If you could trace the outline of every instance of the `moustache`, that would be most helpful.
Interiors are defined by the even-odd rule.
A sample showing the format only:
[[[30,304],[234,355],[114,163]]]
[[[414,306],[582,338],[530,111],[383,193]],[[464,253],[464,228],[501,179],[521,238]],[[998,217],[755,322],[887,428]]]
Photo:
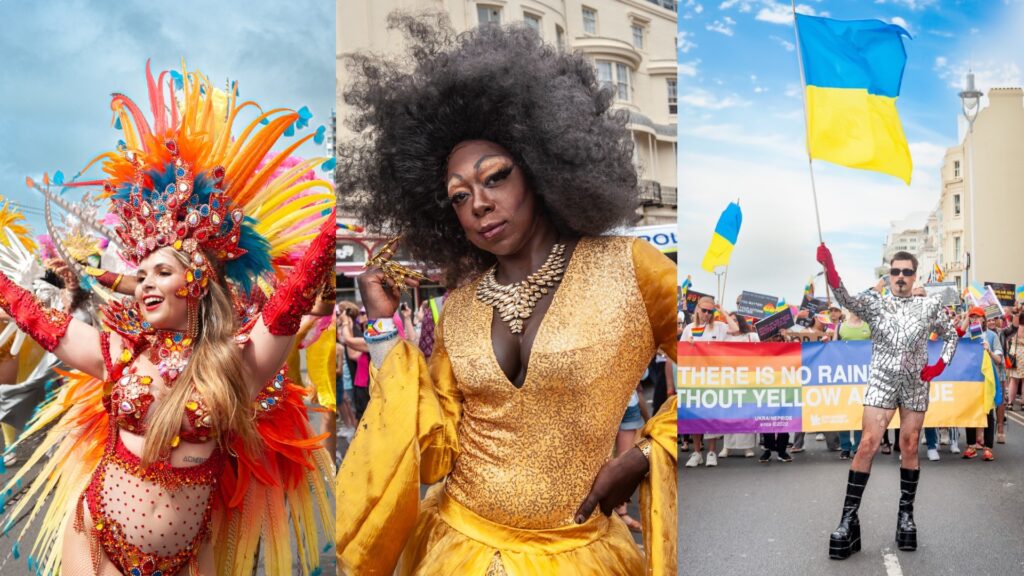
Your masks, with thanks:
[[[905,286],[906,284],[905,282],[901,281],[897,281],[897,283],[896,284],[900,286]]]

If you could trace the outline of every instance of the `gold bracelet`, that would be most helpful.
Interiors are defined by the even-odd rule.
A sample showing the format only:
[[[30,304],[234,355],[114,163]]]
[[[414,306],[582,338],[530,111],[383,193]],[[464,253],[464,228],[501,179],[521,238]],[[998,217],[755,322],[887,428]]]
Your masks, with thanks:
[[[116,292],[117,289],[123,278],[123,274],[118,274],[111,287],[111,290]]]
[[[652,444],[648,437],[644,437],[634,445],[638,448],[645,458],[650,459],[650,456]]]

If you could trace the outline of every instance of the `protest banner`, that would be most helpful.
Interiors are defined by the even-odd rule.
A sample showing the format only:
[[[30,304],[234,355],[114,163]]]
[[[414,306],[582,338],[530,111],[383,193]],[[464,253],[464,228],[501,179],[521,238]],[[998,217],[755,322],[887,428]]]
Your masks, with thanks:
[[[1013,306],[1015,303],[1015,295],[1016,285],[1012,283],[1003,283],[985,282],[984,285],[990,287],[993,291],[999,302],[1003,306]]]
[[[743,291],[739,297],[737,304],[737,312],[742,315],[758,319],[762,319],[774,314],[775,308],[778,301],[777,297],[745,291]]]
[[[868,379],[872,343],[868,341],[842,341],[825,343],[679,343],[679,375],[677,392],[679,396],[678,428],[679,434],[704,433],[752,433],[841,431],[861,428],[863,394]],[[976,427],[985,425],[986,399],[995,389],[991,361],[978,341],[962,340],[951,364],[930,386],[930,406],[923,424],[928,427]],[[942,342],[930,342],[929,355],[933,362],[941,352]],[[898,414],[889,427],[898,427]]]
[[[793,326],[794,322],[792,312],[788,309],[779,312],[761,320],[755,324],[755,329],[761,341],[766,341],[777,334],[782,330]]]

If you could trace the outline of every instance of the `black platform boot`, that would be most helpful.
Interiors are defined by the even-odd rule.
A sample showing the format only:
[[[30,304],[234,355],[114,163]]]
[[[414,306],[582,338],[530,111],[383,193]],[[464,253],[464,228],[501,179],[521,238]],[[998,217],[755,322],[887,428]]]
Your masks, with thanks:
[[[901,496],[899,502],[899,508],[897,525],[896,540],[898,549],[902,551],[914,551],[917,547],[917,531],[913,516],[913,506],[915,498],[920,474],[920,470],[915,470],[900,468]]]
[[[829,558],[834,559],[846,559],[853,553],[861,550],[859,519],[857,515],[863,492],[870,474],[851,470],[849,472],[847,490],[841,519],[838,528],[830,535]]]

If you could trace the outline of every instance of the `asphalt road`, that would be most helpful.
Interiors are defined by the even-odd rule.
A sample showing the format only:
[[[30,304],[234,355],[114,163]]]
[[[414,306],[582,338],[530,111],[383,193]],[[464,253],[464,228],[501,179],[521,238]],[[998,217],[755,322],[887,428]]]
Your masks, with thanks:
[[[21,533],[24,526],[23,519],[19,519],[8,535],[0,535],[0,576],[33,576],[34,572],[28,570],[26,558],[38,533],[39,522],[35,521],[19,544],[20,559],[13,558],[12,550],[16,539]],[[320,563],[323,575],[332,575],[336,573],[336,558],[333,542],[321,530],[320,535],[321,546]],[[18,466],[8,468],[7,472],[0,475],[0,486],[6,485],[8,479],[18,470]],[[310,412],[312,424],[315,431],[319,424],[320,412]],[[262,570],[262,560],[256,573],[258,576],[266,573]],[[300,574],[297,563],[294,567],[292,574]],[[88,558],[80,561],[87,562]],[[1,513],[0,518],[5,518]]]
[[[995,461],[967,460],[949,453],[948,446],[940,446],[941,461],[928,462],[924,445],[920,446],[921,476],[915,507],[919,546],[916,552],[897,551],[894,540],[899,488],[898,454],[877,455],[860,510],[863,549],[843,562],[828,559],[829,533],[836,528],[841,512],[849,463],[808,435],[807,451],[794,455],[794,462],[762,464],[742,457],[720,458],[718,468],[683,468],[688,453],[681,453],[679,473],[680,517],[680,574],[696,576],[767,575],[911,576],[1024,575],[1024,418],[1019,412],[1008,412],[1007,444],[996,444]]]

